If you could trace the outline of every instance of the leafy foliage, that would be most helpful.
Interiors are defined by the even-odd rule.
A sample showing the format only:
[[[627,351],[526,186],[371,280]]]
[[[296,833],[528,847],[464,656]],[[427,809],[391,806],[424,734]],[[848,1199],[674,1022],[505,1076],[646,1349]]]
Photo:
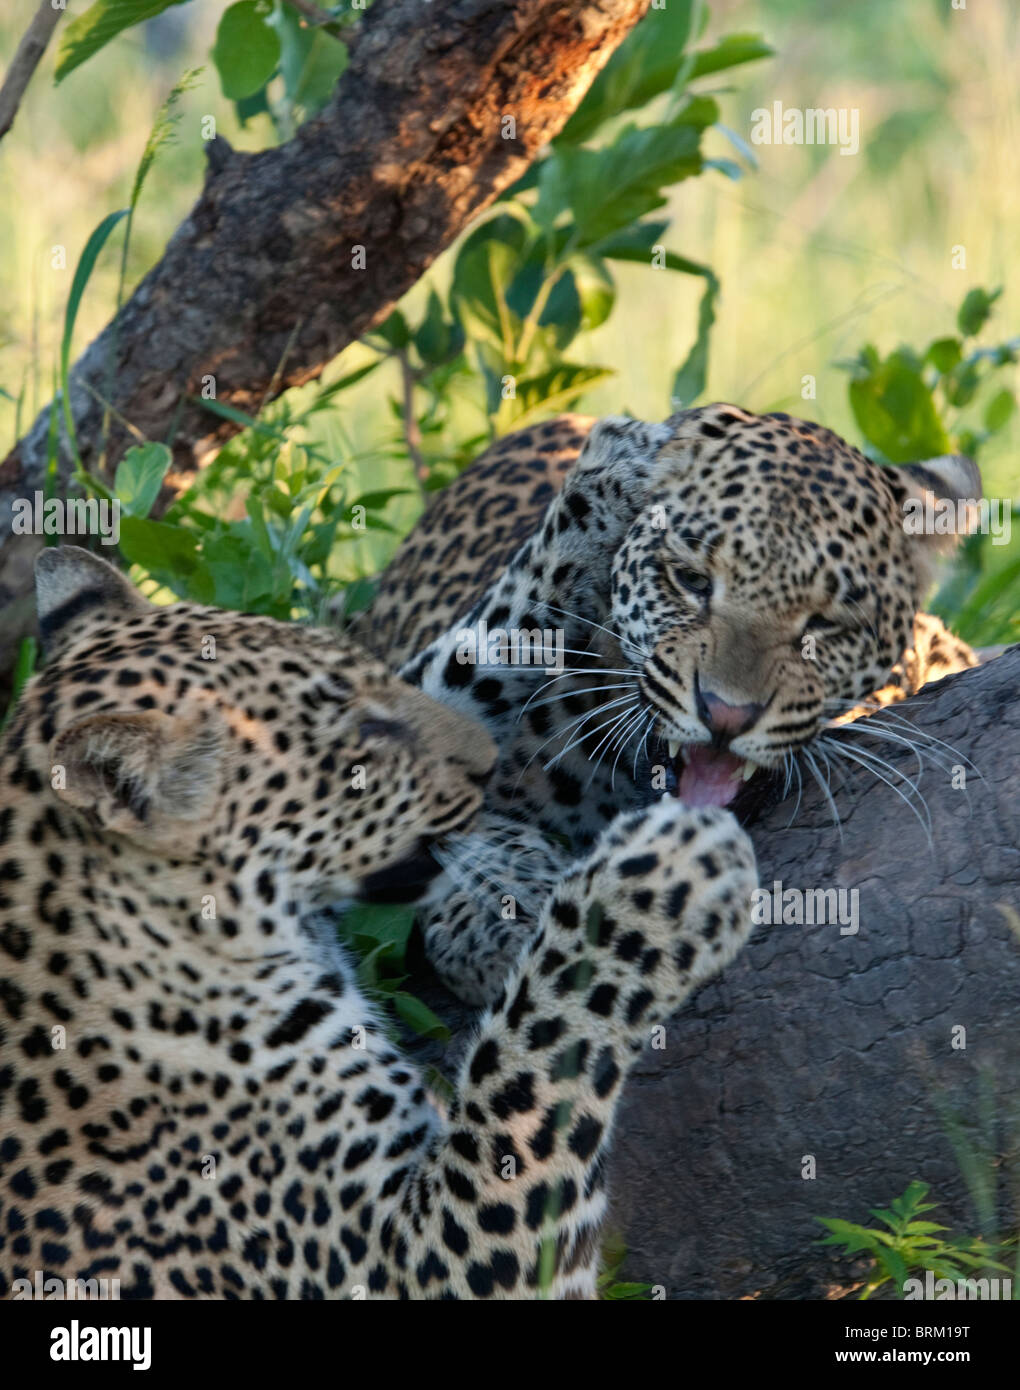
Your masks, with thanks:
[[[184,599],[287,619],[295,616],[322,620],[340,587],[331,574],[330,559],[338,541],[371,529],[392,530],[380,513],[388,501],[404,489],[382,489],[349,497],[345,484],[345,463],[328,458],[318,446],[300,437],[310,415],[321,406],[324,393],[309,406],[297,410],[288,398],[281,398],[256,419],[211,400],[204,402],[211,411],[244,423],[248,427],[225,446],[192,488],[180,495],[159,521],[147,516],[171,459],[164,445],[147,445],[144,497],[152,499],[144,510],[131,492],[125,502],[120,468],[114,490],[125,503],[121,529],[121,552],[159,586]],[[350,374],[326,389],[331,400],[363,373]],[[125,456],[138,469],[137,450]],[[134,473],[123,477],[134,488]]]
[[[363,990],[382,1003],[391,1005],[402,1022],[419,1035],[445,1042],[451,1037],[449,1029],[424,1002],[400,988],[407,978],[404,963],[408,940],[416,914],[413,907],[356,904],[345,913],[340,926],[341,937],[359,957],[358,978]]]
[[[891,1280],[901,1292],[912,1271],[931,1272],[939,1279],[961,1280],[980,1270],[992,1270],[1010,1273],[1009,1267],[995,1259],[1001,1248],[997,1243],[956,1236],[942,1237],[947,1228],[929,1220],[918,1219],[925,1212],[934,1210],[937,1204],[923,1201],[930,1189],[927,1184],[915,1180],[886,1208],[874,1208],[869,1212],[888,1229],[883,1230],[833,1218],[815,1218],[831,1233],[817,1243],[821,1245],[841,1247],[848,1256],[866,1253],[872,1257],[873,1269],[860,1295],[860,1300],[866,1300],[879,1288]]]
[[[700,145],[719,115],[714,99],[687,93],[688,78],[766,55],[766,45],[745,35],[699,54],[685,52],[695,7],[681,2],[650,13],[623,44],[551,150],[458,246],[445,284],[437,272],[428,278],[423,313],[413,325],[399,308],[362,345],[376,355],[300,404],[288,393],[252,417],[212,397],[201,402],[210,412],[244,427],[159,520],[150,517],[171,460],[163,443],[142,443],[122,460],[111,489],[122,505],[121,550],[151,592],[286,618],[355,612],[372,598],[370,582],[344,583],[335,555],[366,532],[394,530],[383,513],[404,488],[363,488],[354,482],[359,466],[372,458],[346,444],[339,456],[317,443],[314,416],[337,409],[338,397],[386,360],[399,363],[403,394],[390,402],[391,430],[373,449],[378,457],[410,456],[422,490],[440,488],[492,438],[575,404],[586,391],[611,376],[611,368],[571,359],[570,350],[581,336],[604,323],[616,307],[613,263],[644,263],[651,271],[699,276],[706,283],[693,348],[675,376],[676,404],[687,404],[704,390],[718,281],[709,268],[665,248],[668,220],[649,216],[663,206],[668,188],[713,166]],[[339,66],[323,58],[322,42],[342,47],[333,35],[305,26],[287,3],[241,0],[223,11],[213,55],[224,90],[246,113],[284,111],[268,97],[271,82],[282,80],[287,121],[307,114],[332,88]],[[73,447],[67,376],[75,317],[90,274],[121,213],[102,222],[82,255],[69,303],[61,365],[66,428]],[[145,175],[174,127],[176,101],[194,77],[190,73],[172,92],[145,147],[128,210],[128,234]],[[457,434],[455,405],[470,397],[478,424]],[[110,496],[110,485],[78,466],[78,483],[99,496]]]
[[[239,0],[227,8],[219,23],[212,58],[218,70],[224,95],[236,102],[250,98],[263,89],[276,71],[282,52],[280,40],[274,29],[263,18],[272,12],[262,0]]]
[[[613,263],[643,264],[653,273],[671,272],[699,277],[705,283],[693,346],[673,381],[673,408],[691,404],[706,388],[710,334],[720,283],[710,268],[666,248],[669,221],[651,216],[665,205],[667,192],[686,179],[720,167],[730,178],[740,173],[735,163],[706,158],[701,145],[707,132],[718,125],[719,109],[712,97],[689,94],[688,85],[695,77],[766,56],[771,50],[755,36],[739,35],[699,54],[687,52],[696,5],[678,0],[666,8],[651,10],[617,50],[551,148],[459,244],[445,298],[437,275],[430,276],[426,315],[414,329],[399,310],[381,327],[379,349],[400,358],[408,388],[397,410],[406,430],[421,441],[425,488],[444,485],[452,475],[439,456],[453,457],[458,468],[489,440],[575,404],[584,393],[610,376],[613,368],[572,360],[571,348],[611,316],[618,296]],[[465,439],[451,441],[449,397],[456,393],[473,395],[484,425]]]
[[[851,373],[850,400],[856,422],[877,458],[899,464],[942,454],[953,448],[974,458],[992,435],[1005,427],[1017,405],[1012,391],[1001,384],[1001,369],[1017,363],[1020,338],[1012,338],[993,347],[968,345],[984,328],[1002,288],[990,292],[978,287],[967,292],[957,315],[958,335],[939,338],[920,351],[902,345],[883,359],[872,345],[865,346],[854,360],[838,364]],[[966,424],[962,413],[980,395],[986,404],[979,420]]]
[[[336,15],[323,8],[324,21],[312,27],[288,0],[237,0],[223,11],[211,54],[224,95],[234,103],[242,125],[261,113],[269,117],[279,139],[288,138],[300,122],[320,111],[347,63],[347,49],[339,37],[358,17],[358,12],[338,4]],[[129,28],[135,27],[188,0],[98,0],[63,29],[54,73],[58,82]]]
[[[625,1244],[619,1236],[609,1236],[603,1240],[601,1255],[601,1267],[597,1282],[597,1293],[600,1300],[607,1301],[647,1301],[652,1285],[630,1281],[620,1281],[617,1277],[627,1253]]]
[[[162,13],[173,6],[186,3],[188,0],[96,0],[85,12],[75,18],[63,29],[58,47],[55,77],[58,82],[124,31]]]
[[[874,346],[865,346],[854,360],[839,363],[850,375],[849,396],[855,419],[872,455],[881,461],[899,463],[956,452],[978,459],[989,440],[1008,426],[1017,406],[1006,372],[1018,362],[1020,336],[986,346],[975,341],[987,326],[1001,291],[974,287],[965,295],[957,314],[957,334],[936,339],[922,349],[902,345],[883,358]],[[967,539],[933,604],[934,610],[967,641],[980,646],[1008,642],[1020,634],[1020,529],[1010,524],[1008,539],[979,533]],[[1011,515],[1020,522],[1020,510]]]

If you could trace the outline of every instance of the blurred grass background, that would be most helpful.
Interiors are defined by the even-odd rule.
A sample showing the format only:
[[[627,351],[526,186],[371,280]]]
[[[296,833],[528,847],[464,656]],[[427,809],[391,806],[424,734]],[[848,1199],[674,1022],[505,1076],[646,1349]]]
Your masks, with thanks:
[[[834,365],[871,341],[884,353],[903,340],[920,345],[951,330],[957,305],[971,285],[1006,286],[994,320],[1002,338],[1020,323],[1020,305],[1008,279],[1020,224],[1020,123],[1015,96],[1020,9],[1009,0],[974,0],[958,11],[946,0],[856,0],[853,5],[821,7],[813,0],[713,0],[705,40],[744,30],[761,33],[776,55],[698,84],[719,98],[724,122],[742,141],[750,140],[752,110],[781,100],[785,106],[854,107],[860,111],[861,153],[847,158],[832,146],[750,146],[759,166],[736,183],[714,172],[673,189],[669,249],[712,266],[723,284],[709,358],[707,399],[729,399],[755,410],[780,408],[818,420],[860,444],[847,396],[848,375]],[[0,398],[0,441],[5,452],[50,397],[63,311],[77,256],[101,215],[126,204],[137,160],[161,101],[184,68],[206,64],[198,85],[183,98],[180,138],[155,162],[135,221],[128,274],[130,288],[153,263],[199,193],[205,163],[199,125],[207,115],[238,149],[260,149],[276,139],[264,116],[241,129],[208,57],[222,5],[176,7],[138,30],[130,30],[55,87],[52,51],[43,59],[13,129],[0,145],[0,386],[22,404]],[[695,279],[620,266],[620,305],[604,326],[578,340],[574,359],[612,366],[617,375],[581,402],[591,414],[626,411],[654,420],[670,413],[669,386],[694,337],[701,286]],[[408,464],[385,450],[394,423],[380,403],[399,392],[396,366],[388,363],[344,396],[340,409],[317,416],[317,438],[329,449],[354,452],[364,487],[409,486]],[[78,318],[75,353],[108,321],[116,294],[117,252],[111,248],[97,267]],[[1017,493],[1018,416],[981,454],[987,492],[995,497]],[[371,572],[392,550],[397,537],[376,531],[350,544],[348,575]],[[0,16],[0,63],[7,64],[33,7],[24,3]],[[414,495],[393,500],[387,515],[401,530],[421,507]],[[712,130],[705,153],[732,158],[732,145]],[[344,356],[344,372],[371,358],[357,345]],[[801,399],[801,379],[816,377],[816,400]],[[965,248],[966,270],[951,266],[953,247]],[[54,268],[54,247],[66,248],[63,268]]]

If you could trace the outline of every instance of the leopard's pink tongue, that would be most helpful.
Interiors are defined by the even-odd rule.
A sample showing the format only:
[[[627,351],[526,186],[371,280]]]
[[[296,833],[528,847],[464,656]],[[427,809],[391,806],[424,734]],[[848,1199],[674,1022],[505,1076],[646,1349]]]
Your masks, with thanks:
[[[726,806],[733,800],[741,785],[743,762],[730,753],[701,744],[682,748],[683,765],[678,784],[677,795],[686,804],[693,807]]]

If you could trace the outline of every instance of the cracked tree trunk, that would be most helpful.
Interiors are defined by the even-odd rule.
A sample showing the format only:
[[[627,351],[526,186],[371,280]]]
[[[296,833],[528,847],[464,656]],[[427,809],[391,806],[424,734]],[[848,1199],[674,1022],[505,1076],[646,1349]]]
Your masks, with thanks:
[[[610,1228],[621,1234],[628,1252],[622,1277],[660,1286],[668,1298],[821,1297],[838,1295],[852,1285],[854,1267],[838,1252],[814,1244],[825,1232],[813,1218],[831,1215],[873,1226],[868,1208],[886,1204],[916,1178],[930,1183],[941,1223],[973,1236],[981,1228],[950,1134],[954,1115],[986,1155],[975,1160],[969,1178],[989,1183],[1000,1231],[1020,1225],[1020,851],[1017,828],[1020,795],[1020,646],[982,667],[938,682],[894,709],[919,729],[925,772],[901,744],[868,740],[883,757],[917,782],[930,814],[931,838],[899,795],[858,768],[835,782],[842,836],[820,789],[808,784],[792,825],[793,795],[752,826],[762,887],[857,890],[859,931],[842,935],[839,926],[760,925],[742,955],[669,1024],[663,1051],[647,1051],[629,1085],[612,1150]],[[467,1020],[447,998],[435,1005],[447,1020]],[[877,714],[873,726],[903,732],[888,714]],[[965,789],[951,787],[953,765],[967,772]],[[978,1123],[986,1105],[995,1118]]]
[[[84,463],[95,468],[102,448],[102,420],[111,351],[115,365],[114,410],[145,437],[172,442],[177,482],[186,482],[206,449],[236,429],[195,404],[204,377],[214,377],[218,401],[252,412],[265,398],[315,377],[340,350],[379,321],[471,219],[520,176],[544,144],[562,128],[611,52],[648,8],[645,0],[377,0],[353,37],[351,60],[327,109],[280,148],[254,154],[235,153],[221,138],[210,143],[208,175],[199,200],[119,315],[116,340],[109,325],[80,358],[72,372],[71,406]],[[0,672],[9,667],[15,642],[32,625],[31,569],[38,543],[11,543],[11,502],[41,487],[47,460],[48,407],[0,466]],[[133,440],[121,424],[114,423],[106,454],[111,464]],[[516,138],[504,139],[505,115],[515,117]]]

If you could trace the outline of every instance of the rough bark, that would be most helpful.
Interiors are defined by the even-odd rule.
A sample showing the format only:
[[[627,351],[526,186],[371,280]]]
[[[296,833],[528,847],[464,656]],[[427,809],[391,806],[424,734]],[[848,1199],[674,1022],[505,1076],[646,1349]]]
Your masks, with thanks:
[[[233,430],[194,402],[205,376],[215,377],[217,400],[251,412],[267,397],[313,378],[340,350],[380,320],[469,221],[522,174],[542,146],[561,129],[613,49],[648,8],[647,0],[377,0],[354,37],[351,60],[327,109],[278,149],[242,155],[218,138],[209,144],[207,177],[199,200],[118,317],[88,348],[72,371],[71,406],[84,462],[95,467],[101,447],[102,419],[111,350],[115,364],[113,407],[144,436],[173,442],[176,474],[187,476],[210,444]],[[49,408],[0,465],[0,544],[10,536],[11,502],[43,485]],[[0,609],[11,606],[0,622],[0,670],[29,619],[30,543],[0,550]],[[112,463],[132,440],[120,423],[113,424],[106,460]],[[502,117],[515,117],[516,139],[503,139]],[[365,247],[365,269],[351,266],[356,246]]]
[[[612,1223],[628,1247],[624,1276],[663,1287],[668,1298],[824,1297],[846,1292],[854,1269],[843,1256],[814,1244],[824,1232],[813,1217],[834,1216],[873,1225],[868,1208],[883,1205],[915,1178],[930,1182],[943,1224],[977,1235],[979,1223],[947,1131],[946,1113],[956,1112],[977,1136],[982,1077],[995,1097],[995,1131],[977,1171],[990,1182],[1003,1230],[1020,1224],[1020,851],[1016,827],[1020,802],[1020,646],[981,668],[933,684],[894,711],[971,760],[933,748],[946,763],[968,767],[967,790],[956,790],[929,756],[919,784],[930,812],[932,848],[911,809],[891,790],[863,773],[848,775],[836,798],[842,817],[842,839],[820,790],[808,786],[792,826],[793,798],[771,809],[752,828],[763,887],[859,889],[859,933],[842,936],[838,926],[759,926],[744,954],[671,1023],[664,1050],[647,1052],[631,1082],[618,1128],[611,1165]],[[916,761],[905,748],[875,742],[883,757],[916,779]],[[441,1014],[466,1026],[466,1014],[432,996]],[[966,1050],[953,1049],[953,1029],[966,1028]],[[807,1155],[814,1157],[817,1177],[801,1177]]]

